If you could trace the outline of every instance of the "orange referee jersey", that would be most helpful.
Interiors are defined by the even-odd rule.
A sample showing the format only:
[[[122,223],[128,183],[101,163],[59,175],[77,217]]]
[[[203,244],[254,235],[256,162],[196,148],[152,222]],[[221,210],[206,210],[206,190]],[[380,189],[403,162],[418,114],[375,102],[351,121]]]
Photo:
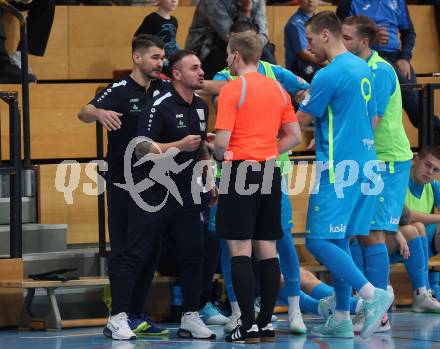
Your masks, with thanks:
[[[289,95],[278,82],[256,72],[252,72],[244,75],[243,77],[229,82],[221,89],[218,102],[218,109],[215,128],[219,130],[231,131],[230,143],[227,150],[233,154],[225,160],[245,160],[264,161],[278,156],[278,136],[281,125],[286,123],[298,121]]]

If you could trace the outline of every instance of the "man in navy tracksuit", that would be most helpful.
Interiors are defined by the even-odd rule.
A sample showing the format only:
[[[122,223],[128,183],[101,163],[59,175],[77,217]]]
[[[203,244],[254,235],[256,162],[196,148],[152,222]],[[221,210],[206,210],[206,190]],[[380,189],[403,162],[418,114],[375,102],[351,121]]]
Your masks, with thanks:
[[[79,119],[87,123],[99,121],[108,132],[108,148],[106,158],[108,165],[108,171],[106,177],[106,185],[108,216],[108,222],[111,250],[109,261],[109,274],[112,296],[112,304],[111,315],[107,326],[104,330],[104,334],[115,339],[122,340],[136,338],[136,335],[149,335],[166,334],[167,330],[159,328],[143,314],[144,302],[151,281],[147,274],[154,275],[154,265],[146,266],[142,274],[133,280],[134,284],[131,291],[126,288],[124,277],[121,273],[121,267],[127,264],[127,249],[129,245],[128,226],[131,220],[129,206],[132,201],[130,193],[114,184],[125,182],[124,175],[124,154],[129,143],[136,135],[139,118],[146,113],[146,109],[156,95],[168,88],[170,84],[158,79],[163,65],[164,53],[163,42],[151,35],[140,35],[133,40],[132,49],[133,69],[129,75],[118,81],[113,82],[100,92],[90,103],[83,107],[78,115]]]

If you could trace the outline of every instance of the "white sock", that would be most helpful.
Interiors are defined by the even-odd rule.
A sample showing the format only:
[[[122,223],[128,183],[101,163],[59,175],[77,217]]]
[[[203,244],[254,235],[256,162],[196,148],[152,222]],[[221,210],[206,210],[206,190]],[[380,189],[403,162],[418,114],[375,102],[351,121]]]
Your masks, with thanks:
[[[374,293],[375,287],[369,282],[363,286],[359,291],[359,295],[365,300],[370,300],[374,298]]]
[[[421,287],[417,289],[414,292],[415,297],[419,297],[425,295],[427,292],[427,288],[425,287]]]
[[[237,301],[233,302],[230,302],[231,308],[231,312],[232,314],[237,313],[241,313],[240,310],[239,306]]]
[[[350,318],[350,316],[349,311],[343,311],[337,310],[336,309],[334,318],[336,322],[340,322],[345,320],[349,320]]]
[[[363,300],[361,299],[359,299],[356,305],[355,313],[358,314],[359,314],[360,310],[361,311],[363,304]]]
[[[299,307],[300,297],[298,296],[294,296],[292,297],[288,297],[288,314],[290,315],[293,313],[300,311],[300,305]]]

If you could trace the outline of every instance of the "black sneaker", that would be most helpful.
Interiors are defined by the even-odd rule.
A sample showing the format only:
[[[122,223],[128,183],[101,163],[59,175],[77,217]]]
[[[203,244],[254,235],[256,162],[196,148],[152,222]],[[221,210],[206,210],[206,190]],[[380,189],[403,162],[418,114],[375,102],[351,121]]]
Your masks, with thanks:
[[[225,342],[239,343],[252,344],[256,344],[260,343],[260,333],[257,325],[255,323],[249,330],[245,330],[244,331],[243,326],[237,326],[229,335],[225,336]]]
[[[262,342],[274,342],[275,340],[275,331],[271,322],[269,322],[266,326],[262,327],[263,326],[259,326],[259,328],[260,338]]]

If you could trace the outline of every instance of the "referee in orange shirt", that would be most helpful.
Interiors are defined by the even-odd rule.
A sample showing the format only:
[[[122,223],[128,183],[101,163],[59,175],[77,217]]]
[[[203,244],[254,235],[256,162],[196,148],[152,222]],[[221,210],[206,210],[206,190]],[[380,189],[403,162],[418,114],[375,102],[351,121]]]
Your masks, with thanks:
[[[270,319],[276,302],[280,279],[280,270],[276,252],[276,240],[282,237],[281,220],[281,173],[276,161],[278,154],[287,151],[299,143],[301,139],[300,130],[289,95],[278,82],[258,73],[257,68],[263,45],[260,36],[253,32],[245,32],[232,35],[229,42],[227,63],[232,74],[241,77],[230,82],[223,87],[219,95],[214,155],[216,159],[223,162],[222,176],[220,182],[220,191],[216,221],[218,236],[227,240],[231,256],[231,270],[234,289],[242,315],[242,325],[238,325],[232,333],[224,338],[229,342],[257,343],[261,341],[274,341],[275,335]],[[261,312],[256,320],[253,305],[255,284],[251,261],[252,245],[258,261],[261,285]]]

